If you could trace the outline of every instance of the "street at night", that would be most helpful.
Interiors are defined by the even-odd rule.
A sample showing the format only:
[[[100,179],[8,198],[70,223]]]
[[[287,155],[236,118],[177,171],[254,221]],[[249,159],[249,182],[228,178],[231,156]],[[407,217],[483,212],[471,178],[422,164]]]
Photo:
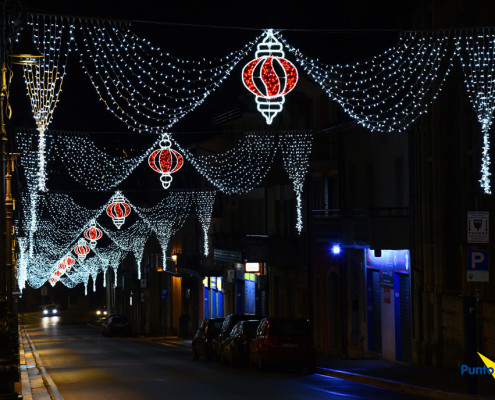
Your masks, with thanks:
[[[192,361],[190,349],[161,344],[148,338],[107,338],[102,336],[98,329],[87,325],[65,325],[61,317],[43,318],[31,316],[32,323],[25,326],[45,368],[64,400],[111,399],[127,400],[150,399],[307,399],[398,399],[411,400],[423,398],[322,375],[299,372],[293,369],[272,368],[266,371],[251,370],[247,367],[231,368],[203,360]]]
[[[265,1],[227,8],[204,3],[200,8],[181,2],[0,0],[0,162],[0,400],[269,399],[416,399],[483,400],[495,394],[495,289],[493,176],[493,121],[495,117],[495,1],[331,1],[323,7],[304,4],[283,7]]]

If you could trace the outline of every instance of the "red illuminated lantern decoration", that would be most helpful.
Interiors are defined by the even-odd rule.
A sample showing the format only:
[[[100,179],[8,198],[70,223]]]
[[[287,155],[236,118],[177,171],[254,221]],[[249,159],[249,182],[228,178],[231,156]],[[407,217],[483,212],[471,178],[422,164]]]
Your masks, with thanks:
[[[75,255],[76,253],[80,261],[84,261],[86,257],[90,250],[89,246],[88,246],[86,241],[82,238],[80,238],[77,244],[74,249]]]
[[[291,62],[284,58],[284,53],[282,49],[282,44],[274,37],[273,30],[268,30],[264,39],[257,47],[255,58],[245,66],[242,72],[242,76],[243,82],[247,89],[253,93],[256,97],[257,109],[265,117],[267,124],[271,124],[275,116],[282,110],[285,99],[285,95],[294,88],[298,80],[298,73],[296,68]]]
[[[130,214],[131,210],[130,206],[126,203],[124,197],[120,191],[117,191],[112,198],[110,203],[107,207],[106,211],[108,216],[112,218],[114,225],[119,229],[125,221],[125,218]]]
[[[73,265],[74,265],[76,261],[72,256],[68,255],[68,256],[64,258],[62,262],[66,266],[66,270],[69,271],[71,270]]]
[[[58,281],[58,279],[54,277],[51,277],[49,280],[50,283],[53,287]]]
[[[153,151],[148,159],[149,166],[155,171],[161,174],[160,180],[164,189],[169,189],[172,179],[171,174],[179,170],[183,164],[183,156],[178,151],[171,149],[171,142],[168,134],[163,134],[160,143],[160,149]]]
[[[97,227],[96,226],[96,222],[95,220],[91,220],[90,225],[90,227],[84,231],[84,237],[89,241],[89,245],[93,250],[96,246],[98,240],[102,237],[102,230]]]

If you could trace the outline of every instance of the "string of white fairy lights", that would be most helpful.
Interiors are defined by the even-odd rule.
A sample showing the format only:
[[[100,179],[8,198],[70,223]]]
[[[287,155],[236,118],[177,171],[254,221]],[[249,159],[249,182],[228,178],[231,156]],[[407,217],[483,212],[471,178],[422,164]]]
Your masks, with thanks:
[[[67,59],[71,50],[72,32],[70,23],[64,18],[52,16],[44,16],[28,14],[28,22],[31,26],[36,46],[44,55],[40,63],[24,66],[24,75],[28,96],[30,100],[34,118],[39,132],[39,140],[38,155],[39,159],[38,186],[39,190],[46,191],[46,182],[47,176],[45,159],[45,132],[52,119],[54,111],[58,102],[65,74]]]
[[[83,282],[86,291],[90,276],[94,287],[97,275],[111,267],[114,271],[115,281],[120,262],[128,253],[132,253],[138,266],[138,278],[142,272],[140,267],[145,245],[151,234],[155,233],[162,248],[165,262],[171,237],[181,228],[186,218],[196,210],[204,231],[208,231],[215,195],[210,191],[193,191],[181,192],[167,192],[165,197],[153,207],[147,208],[134,206],[122,194],[122,201],[126,201],[138,217],[124,229],[115,231],[104,224],[95,222],[102,214],[108,203],[98,209],[89,209],[78,205],[70,195],[47,193],[40,202],[41,214],[50,216],[38,221],[37,230],[28,238],[22,238],[22,242],[20,262],[21,266],[18,276],[19,288],[23,289],[26,283],[35,288],[41,287],[48,279],[53,286],[59,281],[71,287]],[[75,258],[75,245],[81,241],[84,233],[91,226],[100,228],[111,241],[109,246],[96,245],[87,248],[88,253],[95,253],[91,257]],[[64,271],[63,275],[56,279],[50,279],[61,263],[69,254],[73,257],[74,267]],[[207,235],[205,236],[204,253],[208,253]],[[31,252],[26,252],[29,245]]]
[[[232,52],[225,57],[193,61],[176,58],[154,46],[150,41],[132,32],[129,25],[110,21],[31,16],[31,23],[40,43],[50,43],[56,48],[66,46],[69,52],[72,37],[82,65],[106,107],[132,130],[139,132],[165,132],[185,115],[196,108],[231,72],[241,59],[270,34],[288,50],[312,79],[353,118],[361,125],[373,131],[400,132],[408,128],[417,118],[426,113],[431,104],[438,96],[449,73],[455,57],[459,55],[464,68],[468,91],[478,87],[479,72],[486,71],[482,76],[487,77],[490,70],[489,52],[493,28],[459,31],[402,32],[396,45],[369,60],[346,64],[328,65],[306,56],[298,49],[290,45],[278,31],[268,30],[240,50]],[[470,95],[482,126],[483,136],[482,176],[480,182],[485,192],[490,194],[489,123],[491,117],[489,104],[493,96],[484,89],[474,95]],[[40,185],[44,180],[43,157],[40,161]],[[47,51],[53,61],[65,53]],[[41,88],[40,79],[29,84],[37,89]],[[55,101],[48,110],[53,113]],[[50,99],[49,92],[42,92]],[[44,146],[41,139],[40,150]],[[57,77],[64,77],[60,72]]]
[[[485,193],[491,194],[490,173],[490,130],[493,120],[493,115],[495,108],[495,29],[491,28],[485,28],[474,34],[470,32],[463,32],[455,38],[455,43],[465,76],[465,83],[470,100],[477,115],[478,120],[481,125],[483,136],[482,163],[480,183]]]
[[[148,41],[131,32],[129,27],[115,22],[79,19],[73,21],[78,33],[75,36],[75,47],[81,57],[81,64],[99,96],[109,110],[132,130],[139,132],[165,132],[184,116],[200,105],[226,78],[242,58],[249,52],[259,38],[247,44],[240,50],[234,51],[224,57],[198,61],[184,60],[170,56]]]

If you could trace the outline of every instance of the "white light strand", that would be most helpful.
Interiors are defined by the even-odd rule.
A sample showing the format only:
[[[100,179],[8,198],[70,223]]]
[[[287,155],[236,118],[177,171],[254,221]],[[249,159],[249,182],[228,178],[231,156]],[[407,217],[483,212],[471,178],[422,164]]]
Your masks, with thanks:
[[[45,142],[44,133],[50,123],[59,98],[65,73],[67,58],[71,48],[72,30],[69,23],[63,18],[52,16],[42,16],[29,14],[29,23],[32,28],[36,47],[44,55],[37,64],[24,66],[24,76],[27,90],[39,134],[39,144],[38,153],[39,157],[38,190],[47,191],[46,184],[47,175],[46,171]]]
[[[495,31],[492,27],[480,30],[476,36],[471,32],[464,32],[456,38],[456,46],[465,76],[465,83],[469,96],[470,100],[477,115],[483,135],[483,141],[481,175],[480,184],[486,194],[491,194],[490,169],[490,130],[493,120],[493,115],[495,108]]]
[[[203,176],[218,189],[226,194],[241,193],[246,193],[261,183],[268,173],[277,149],[275,142],[273,133],[264,131],[262,132],[247,132],[234,148],[220,154],[195,155],[180,146],[178,142],[174,141],[178,149],[184,156],[196,169]]]
[[[296,229],[300,235],[303,226],[302,215],[302,196],[304,181],[309,169],[309,158],[312,148],[312,135],[306,132],[302,133],[288,132],[279,136],[280,143],[279,145],[281,150],[284,166],[293,184],[293,188],[296,195]]]
[[[312,79],[322,87],[330,97],[339,103],[348,114],[363,126],[373,131],[392,132],[402,132],[420,116],[426,113],[429,106],[438,96],[449,73],[455,53],[450,35],[438,32],[428,33],[410,32],[402,34],[397,45],[368,61],[350,64],[329,66],[305,56],[297,49],[289,45],[277,31],[276,36],[295,57]]]
[[[121,157],[113,157],[98,147],[89,137],[81,135],[61,135],[54,135],[55,148],[57,156],[61,159],[67,171],[74,180],[83,185],[88,189],[102,191],[113,189],[129,176],[140,163],[144,160],[159,143],[159,138],[147,149],[140,154],[134,157],[130,157],[126,154]]]
[[[100,98],[111,112],[131,129],[138,132],[165,132],[184,116],[202,103],[208,95],[218,87],[243,57],[250,51],[256,40],[222,58],[198,61],[186,61],[171,57],[147,41],[132,33],[128,28],[109,21],[76,20],[77,32],[75,36],[75,46],[81,57],[80,61],[84,70],[90,79]]]
[[[203,191],[201,192],[194,192],[194,198],[195,206],[199,221],[200,221],[203,232],[203,252],[204,256],[209,256],[209,246],[208,233],[211,223],[211,219],[213,211],[213,208],[216,197],[216,191]]]

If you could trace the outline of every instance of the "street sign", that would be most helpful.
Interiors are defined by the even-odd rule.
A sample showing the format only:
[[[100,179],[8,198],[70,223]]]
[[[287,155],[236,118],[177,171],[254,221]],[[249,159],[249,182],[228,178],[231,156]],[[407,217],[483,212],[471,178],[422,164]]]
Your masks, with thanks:
[[[467,278],[468,282],[489,282],[489,271],[488,250],[468,250],[467,255]]]
[[[489,243],[489,212],[477,211],[469,211],[467,215],[467,243]]]
[[[161,292],[161,299],[165,300],[168,299],[168,289],[162,289]]]

